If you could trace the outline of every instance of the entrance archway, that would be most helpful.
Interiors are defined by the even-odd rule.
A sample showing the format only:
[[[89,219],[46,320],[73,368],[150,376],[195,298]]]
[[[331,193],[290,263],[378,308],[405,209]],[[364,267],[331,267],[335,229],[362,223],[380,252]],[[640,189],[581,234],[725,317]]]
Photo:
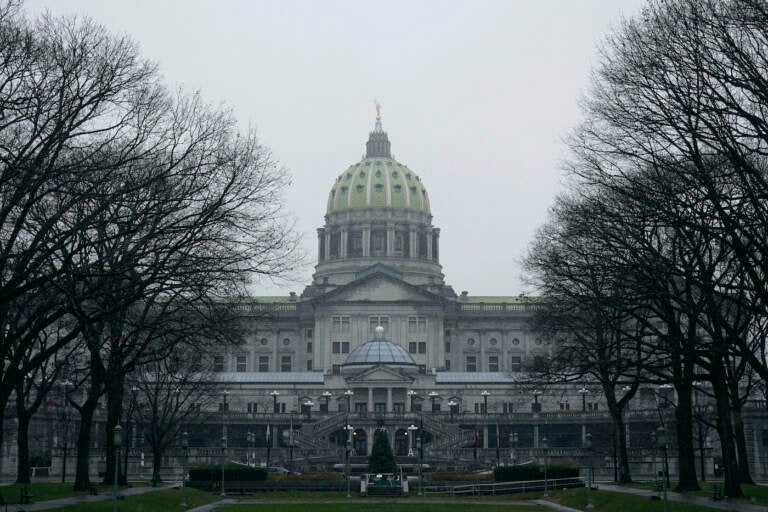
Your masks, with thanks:
[[[408,432],[404,429],[398,429],[395,433],[395,456],[407,456],[408,452],[409,444],[409,439]]]
[[[367,435],[365,429],[355,429],[353,433],[353,450],[357,456],[368,456],[367,447]]]

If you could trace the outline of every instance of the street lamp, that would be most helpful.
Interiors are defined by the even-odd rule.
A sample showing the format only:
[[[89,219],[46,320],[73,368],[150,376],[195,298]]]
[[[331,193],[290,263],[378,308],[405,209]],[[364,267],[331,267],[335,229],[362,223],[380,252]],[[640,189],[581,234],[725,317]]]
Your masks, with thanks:
[[[408,390],[407,393],[408,396],[410,401],[410,411],[414,413],[414,398],[418,393],[414,390]]]
[[[325,410],[324,412],[328,413],[329,411],[329,403],[331,396],[332,398],[332,393],[329,391],[324,391],[322,394],[322,398],[324,399],[325,403]]]
[[[345,466],[347,489],[347,498],[351,498],[350,485],[351,476],[350,471],[350,460],[352,445],[352,439],[353,427],[348,424],[344,428],[347,433],[347,438],[345,444],[346,447],[345,452]]]
[[[544,498],[549,497],[548,486],[548,477],[547,473],[548,467],[547,453],[548,445],[548,441],[545,436],[541,441],[541,447],[544,452],[544,494]]]
[[[407,429],[409,433],[409,447],[408,456],[413,456],[414,441],[415,433],[418,429],[415,425],[411,424]]]
[[[349,389],[347,389],[344,393],[345,398],[346,396],[347,408],[348,415],[351,411],[351,398],[354,394],[353,390]]]
[[[483,407],[483,412],[482,410],[483,415],[487,415],[488,411],[488,406],[487,408],[488,402],[488,397],[491,393],[486,390],[484,390],[480,393],[483,398],[484,402]]]
[[[532,412],[536,413],[540,412],[540,405],[538,401],[538,396],[542,394],[542,391],[538,390],[539,389],[534,389],[532,392],[534,399],[533,410]]]
[[[587,509],[592,509],[594,508],[591,491],[592,487],[592,452],[593,446],[592,441],[592,437],[591,433],[587,433],[584,440],[584,449],[587,454],[588,462],[588,477],[587,496],[588,498]]]
[[[273,413],[276,414],[279,412],[278,406],[277,399],[280,393],[276,390],[274,390],[269,393],[269,395],[273,397]]]
[[[117,512],[118,508],[118,478],[119,462],[120,448],[122,444],[122,428],[120,425],[116,425],[113,429],[113,444],[115,451],[115,461],[113,487],[113,512]]]
[[[586,396],[589,392],[589,391],[586,387],[582,387],[578,392],[581,394],[582,398],[582,411],[586,413]]]
[[[516,464],[516,452],[515,450],[519,439],[518,432],[510,432],[509,437],[509,441],[512,448],[510,455],[510,460],[511,464]]]
[[[314,404],[315,403],[310,400],[308,400],[303,403],[307,416],[307,420],[311,422],[311,416],[312,408]]]
[[[450,411],[450,420],[452,423],[454,419],[455,407],[458,405],[456,401],[450,400],[448,404]]]
[[[416,442],[417,442],[418,460],[418,472],[419,482],[418,495],[421,496],[423,495],[423,467],[422,469],[423,461],[423,435],[420,429]]]
[[[439,395],[439,393],[435,391],[430,391],[428,394],[432,404],[432,411],[434,414],[435,410],[435,402]]]
[[[225,467],[227,447],[227,439],[226,434],[221,437],[222,456],[221,473],[221,496],[226,496],[225,489]]]
[[[132,439],[135,448],[136,432],[136,423],[133,419],[133,415],[137,406],[137,396],[139,389],[135,384],[131,388],[131,402],[127,414],[127,424],[128,430],[126,433],[126,439],[124,453],[124,473],[126,484],[128,483],[129,450],[131,446]]]
[[[250,466],[255,466],[255,445],[256,435],[254,432],[248,431],[247,434],[248,453],[247,454],[247,464]],[[252,465],[251,461],[252,455],[254,460],[253,465]]]
[[[188,507],[187,498],[185,482],[186,480],[186,471],[188,460],[189,443],[188,440],[188,432],[182,432],[182,438],[181,442],[183,453],[182,482],[181,480],[182,500],[180,504],[183,507]]]
[[[661,425],[656,431],[656,438],[657,448],[663,450],[664,458],[664,471],[662,487],[663,493],[663,508],[664,512],[668,512],[667,489],[668,484],[667,481],[668,475],[666,470],[667,466],[667,430]]]

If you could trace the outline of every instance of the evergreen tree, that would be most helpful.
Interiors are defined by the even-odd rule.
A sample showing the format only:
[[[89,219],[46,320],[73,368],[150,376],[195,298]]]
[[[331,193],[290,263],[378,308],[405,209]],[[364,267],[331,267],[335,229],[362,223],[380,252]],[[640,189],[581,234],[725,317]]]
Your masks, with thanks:
[[[397,464],[388,439],[387,431],[383,429],[376,429],[374,437],[374,441],[371,453],[368,460],[368,469],[369,473],[397,473]]]

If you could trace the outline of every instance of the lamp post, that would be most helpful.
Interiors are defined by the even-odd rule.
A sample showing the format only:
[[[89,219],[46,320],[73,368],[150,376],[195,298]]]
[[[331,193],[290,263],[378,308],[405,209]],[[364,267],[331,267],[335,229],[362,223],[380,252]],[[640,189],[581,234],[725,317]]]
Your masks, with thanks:
[[[423,445],[422,432],[423,431],[419,430],[417,439],[418,463],[418,472],[419,482],[418,495],[421,496],[423,495],[423,467],[422,469],[423,461]]]
[[[662,499],[664,512],[668,512],[667,489],[668,484],[667,481],[668,476],[666,468],[667,462],[667,430],[661,425],[656,431],[656,442],[659,449],[663,450],[664,460],[664,471],[662,487],[663,492]]]
[[[538,401],[538,396],[542,394],[542,391],[538,390],[539,389],[534,389],[532,392],[534,399],[533,410],[532,412],[536,413],[540,412],[540,405]]]
[[[181,442],[183,453],[182,482],[181,483],[182,499],[180,505],[183,507],[188,507],[187,498],[185,482],[186,480],[186,471],[188,460],[189,443],[188,440],[188,432],[182,432],[182,438]]]
[[[547,453],[548,447],[548,441],[545,436],[541,441],[541,446],[544,452],[544,494],[544,498],[549,497],[548,486],[548,473],[547,475],[548,467]]]
[[[324,391],[322,394],[322,398],[324,399],[325,403],[325,410],[324,412],[328,413],[329,411],[329,402],[332,395],[333,394],[329,391]]]
[[[347,433],[347,438],[345,444],[346,447],[345,452],[345,466],[347,489],[347,498],[351,498],[350,481],[351,481],[350,466],[350,459],[352,447],[352,439],[353,427],[348,424],[344,428]]]
[[[314,404],[315,403],[310,400],[308,400],[303,403],[303,405],[305,408],[306,413],[308,422],[309,421],[311,421],[311,416],[312,408]]]
[[[273,413],[275,414],[279,413],[277,398],[280,394],[277,390],[273,390],[268,394],[273,397]]]
[[[68,387],[72,386],[72,381],[66,380],[61,384],[64,388],[64,393],[62,405],[62,420],[63,424],[62,439],[62,471],[61,482],[65,484],[67,459],[68,439],[69,413],[68,408]]]
[[[354,394],[353,390],[349,389],[347,389],[344,393],[345,398],[346,396],[347,408],[347,413],[348,415],[351,411],[351,398]]]
[[[592,437],[591,433],[587,433],[584,440],[584,449],[587,455],[588,461],[588,473],[587,477],[588,482],[587,489],[587,509],[592,509],[594,508],[591,491],[592,487],[592,452],[593,446],[592,441]]]
[[[225,487],[225,467],[227,447],[227,438],[224,434],[221,439],[222,454],[221,475],[221,496],[226,496]]]
[[[458,405],[456,401],[450,400],[448,403],[449,408],[450,412],[450,420],[452,423],[454,419],[455,407]]]
[[[586,396],[589,392],[589,390],[585,387],[583,387],[578,391],[582,398],[582,411],[586,413]]]
[[[486,390],[484,390],[480,393],[483,398],[484,403],[483,404],[483,409],[482,413],[483,415],[487,415],[488,411],[488,397],[491,393]]]
[[[431,401],[432,413],[436,412],[435,411],[435,402],[439,395],[439,393],[435,391],[429,391],[428,395]]]
[[[133,419],[133,415],[137,406],[137,396],[139,389],[135,384],[131,388],[131,401],[127,413],[127,425],[128,429],[126,432],[126,439],[124,451],[124,474],[126,485],[128,481],[129,450],[131,446],[131,440],[133,439],[135,445],[136,433],[136,423]],[[178,393],[181,390],[177,390]]]
[[[414,397],[417,396],[417,392],[414,390],[408,390],[407,393],[408,396],[410,401],[410,411],[414,413]]]
[[[118,508],[118,482],[119,462],[120,448],[122,444],[122,428],[120,425],[116,425],[113,429],[113,444],[115,451],[115,464],[114,469],[113,492],[113,512],[117,512]]]
[[[516,448],[518,441],[519,437],[518,436],[518,432],[510,432],[509,437],[510,445],[512,449],[510,455],[510,464],[516,464]]]
[[[247,462],[248,466],[255,466],[255,454],[253,453],[255,449],[255,432],[248,431],[246,436],[247,440],[248,449],[247,458]],[[252,465],[251,461],[252,457],[252,453],[254,456],[254,464]]]
[[[409,450],[408,454],[409,456],[413,456],[414,441],[415,433],[418,429],[415,425],[411,424],[407,429],[409,433]]]

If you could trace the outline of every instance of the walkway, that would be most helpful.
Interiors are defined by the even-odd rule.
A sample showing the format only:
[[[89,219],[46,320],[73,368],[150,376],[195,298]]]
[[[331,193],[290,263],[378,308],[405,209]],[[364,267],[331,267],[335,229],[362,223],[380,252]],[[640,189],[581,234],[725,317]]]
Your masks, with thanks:
[[[763,506],[734,501],[715,501],[709,498],[668,491],[667,495],[669,501],[682,502],[708,507],[715,509],[738,512],[767,512],[768,508]],[[659,493],[650,490],[599,483],[599,489],[604,490],[648,497],[655,496],[659,496]]]
[[[79,504],[110,500],[113,499],[112,493],[101,493],[96,495],[83,495],[36,502],[30,504],[18,505],[8,505],[8,512],[14,512],[22,510],[28,512],[48,510]],[[150,486],[125,488],[120,490],[119,494],[123,496],[133,496],[166,489],[171,489],[178,486],[177,484],[157,487]]]

